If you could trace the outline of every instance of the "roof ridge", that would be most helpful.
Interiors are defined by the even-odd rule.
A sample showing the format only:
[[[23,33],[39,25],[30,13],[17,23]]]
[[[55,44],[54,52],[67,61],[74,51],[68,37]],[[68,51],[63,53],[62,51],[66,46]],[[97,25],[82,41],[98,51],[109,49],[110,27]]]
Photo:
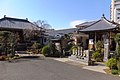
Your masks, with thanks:
[[[103,16],[102,18],[101,16],[101,19],[96,21],[96,22],[88,26],[89,27],[95,24],[96,24],[102,20],[104,20],[112,24],[116,24],[112,22],[107,19],[105,19],[107,18]]]
[[[112,23],[111,21],[108,20],[105,17],[101,17],[101,19],[99,19],[98,21],[93,24],[89,26],[86,28],[79,31],[99,31],[99,30],[109,30],[109,29],[113,29],[116,28],[116,24]],[[101,23],[100,24],[96,24],[99,23],[101,21],[102,23],[105,25],[105,27],[102,26],[100,25]],[[107,25],[107,24],[113,24],[113,25]],[[104,21],[105,23],[103,23]],[[107,23],[107,24],[106,23]]]
[[[63,29],[55,30],[56,31],[60,31],[67,30],[74,29],[78,29],[76,27],[74,28]]]
[[[87,27],[97,22],[99,20],[90,20],[92,21],[87,21],[80,24],[76,25],[76,27],[83,26],[87,26]]]
[[[0,21],[0,28],[1,26],[1,25],[6,28],[8,27],[12,28],[23,29],[33,29],[33,27],[36,31],[38,28],[38,26],[37,26],[31,22],[26,19],[21,19],[8,17],[3,17],[5,18],[1,18]],[[4,23],[4,21],[5,21],[5,22]],[[7,21],[7,22],[6,23],[6,21]],[[7,25],[7,26],[6,27],[6,25]],[[12,25],[12,26],[11,27],[11,25]]]
[[[22,19],[18,18],[7,17],[3,17],[5,18],[1,18],[0,20],[9,19],[14,20],[23,21],[30,22],[26,19]]]
[[[112,24],[116,24],[114,25],[118,24],[114,22],[109,20],[105,17],[101,18]]]

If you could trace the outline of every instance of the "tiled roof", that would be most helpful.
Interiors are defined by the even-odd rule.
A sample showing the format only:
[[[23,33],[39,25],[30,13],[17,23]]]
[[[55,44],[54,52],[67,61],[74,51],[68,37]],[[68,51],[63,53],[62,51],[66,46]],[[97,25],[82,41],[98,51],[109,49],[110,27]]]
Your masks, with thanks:
[[[55,36],[57,34],[63,35],[66,34],[73,33],[77,31],[79,29],[77,28],[72,28],[68,29],[56,30],[46,33],[47,34],[53,36]]]
[[[30,22],[26,19],[20,19],[7,17],[3,17],[5,18],[0,19],[0,28],[6,28],[19,29],[36,29],[34,30],[38,29],[38,27],[32,23]]]
[[[80,30],[81,31],[85,31],[83,32],[88,31],[95,31],[108,30],[116,28],[116,24],[113,23],[109,21],[104,17],[103,17],[95,23],[84,29]]]
[[[86,27],[91,25],[97,22],[98,21],[92,21],[88,22],[85,22],[75,26],[79,28],[80,27]]]

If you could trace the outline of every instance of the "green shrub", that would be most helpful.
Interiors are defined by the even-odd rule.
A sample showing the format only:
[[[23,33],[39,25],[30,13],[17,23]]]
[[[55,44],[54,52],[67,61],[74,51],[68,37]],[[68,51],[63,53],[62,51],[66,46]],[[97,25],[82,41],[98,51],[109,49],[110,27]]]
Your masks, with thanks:
[[[120,71],[120,58],[117,62],[117,66],[119,73]]]
[[[116,51],[117,55],[116,56],[117,62],[117,66],[119,74],[120,74],[120,33],[118,33],[117,35],[116,33],[115,40],[117,44],[116,47]]]
[[[103,61],[103,59],[100,53],[98,52],[93,52],[92,57],[94,59],[97,61],[101,61],[99,62]]]
[[[100,52],[101,52],[102,47],[103,49],[103,45],[102,41],[99,40],[96,44],[96,50]]]
[[[103,58],[101,57],[99,57],[95,59],[97,62],[102,62],[103,60]]]
[[[120,43],[120,33],[118,33],[117,35],[116,33],[115,40],[119,45]]]
[[[42,54],[45,56],[49,56],[51,52],[50,48],[47,44],[47,46],[44,46],[42,49]]]
[[[53,44],[49,44],[49,45],[43,47],[42,50],[42,54],[47,57],[49,56],[50,57],[60,57],[61,54],[60,53],[56,48],[57,47]]]
[[[104,48],[101,48],[101,53],[104,54]]]
[[[78,47],[76,46],[72,46],[71,48],[71,52],[73,50],[77,50]]]
[[[117,60],[115,58],[111,58],[106,62],[106,66],[110,68],[111,69],[117,69]]]
[[[38,49],[42,48],[42,45],[40,43],[36,43],[36,41],[32,46],[33,49]]]
[[[12,58],[17,59],[21,58],[20,57],[19,55],[16,55]]]
[[[73,55],[76,53],[78,47],[75,45],[73,46],[72,46],[70,50]],[[74,52],[73,53],[73,51],[74,51]]]
[[[60,53],[58,49],[57,51],[56,45],[54,43],[50,43],[49,45],[50,49],[50,56],[53,57],[59,57],[60,55]]]
[[[4,61],[7,60],[7,56],[0,56],[0,61]]]
[[[100,53],[98,52],[93,52],[92,57],[94,59],[98,58],[100,55]]]
[[[111,72],[112,74],[117,75],[118,74],[118,70],[114,69],[112,69]]]

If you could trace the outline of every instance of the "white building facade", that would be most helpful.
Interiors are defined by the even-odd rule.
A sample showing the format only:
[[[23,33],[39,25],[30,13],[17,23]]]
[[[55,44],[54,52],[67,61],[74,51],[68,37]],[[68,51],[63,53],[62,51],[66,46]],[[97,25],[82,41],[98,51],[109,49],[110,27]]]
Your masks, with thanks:
[[[112,0],[111,5],[110,17],[111,21],[113,21],[119,23],[120,23],[120,0]]]

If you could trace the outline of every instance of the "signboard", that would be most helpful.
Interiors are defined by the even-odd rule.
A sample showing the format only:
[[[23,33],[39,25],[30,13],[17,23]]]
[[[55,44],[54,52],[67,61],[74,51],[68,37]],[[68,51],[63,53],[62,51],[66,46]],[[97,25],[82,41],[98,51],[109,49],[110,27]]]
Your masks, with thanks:
[[[94,44],[93,39],[89,39],[89,44]]]

